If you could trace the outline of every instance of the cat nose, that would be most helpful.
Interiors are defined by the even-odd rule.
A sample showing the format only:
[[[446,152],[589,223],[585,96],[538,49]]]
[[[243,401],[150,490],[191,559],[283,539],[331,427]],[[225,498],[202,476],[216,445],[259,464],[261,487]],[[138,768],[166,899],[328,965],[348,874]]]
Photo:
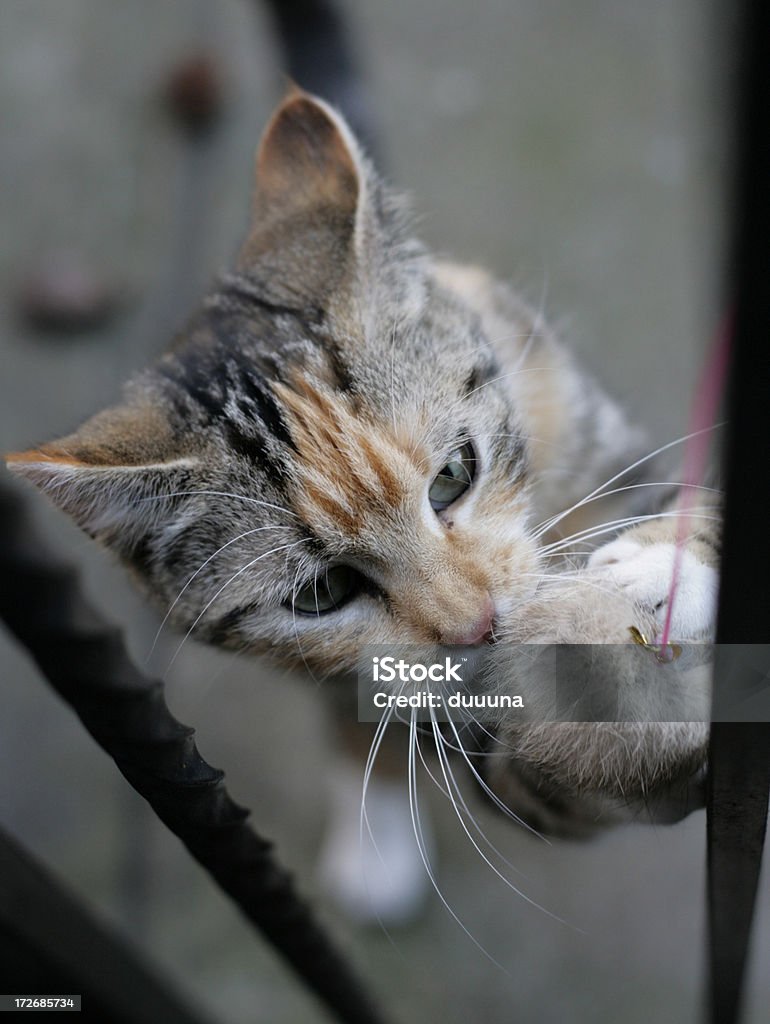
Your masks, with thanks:
[[[476,646],[492,639],[492,632],[495,615],[495,608],[491,596],[487,594],[480,617],[470,626],[457,632],[442,633],[442,642],[447,645]]]

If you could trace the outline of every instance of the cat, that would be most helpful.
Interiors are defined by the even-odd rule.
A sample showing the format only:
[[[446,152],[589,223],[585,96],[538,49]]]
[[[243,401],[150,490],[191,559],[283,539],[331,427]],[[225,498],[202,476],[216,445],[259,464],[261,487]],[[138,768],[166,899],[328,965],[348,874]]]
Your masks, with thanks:
[[[351,671],[367,644],[460,644],[476,649],[495,687],[521,688],[520,644],[625,644],[631,627],[651,638],[661,631],[680,519],[673,505],[656,518],[644,484],[649,467],[643,434],[583,370],[537,312],[484,271],[435,258],[412,235],[404,202],[381,181],[342,116],[327,103],[294,87],[274,112],[259,146],[251,224],[232,270],[221,277],[164,356],[128,384],[123,402],[92,417],[75,434],[7,457],[9,468],[36,485],[89,534],[117,554],[181,631],[218,646],[263,653],[327,677]],[[543,830],[573,834],[659,806],[662,818],[677,818],[699,803],[707,736],[704,721],[647,721],[638,700],[629,723],[480,721],[497,757],[487,758],[482,784],[528,822]],[[720,515],[710,492],[699,492],[694,503],[673,619],[673,637],[702,644],[713,633]],[[636,675],[637,663],[610,661],[597,672]],[[707,692],[701,685],[696,703],[705,721]],[[663,670],[650,655],[642,672]]]

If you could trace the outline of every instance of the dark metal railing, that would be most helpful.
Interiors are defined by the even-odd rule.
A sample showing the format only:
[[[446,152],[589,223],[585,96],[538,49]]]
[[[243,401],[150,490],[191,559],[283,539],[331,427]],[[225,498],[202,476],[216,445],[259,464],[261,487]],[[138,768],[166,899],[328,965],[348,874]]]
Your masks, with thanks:
[[[75,572],[63,565],[33,528],[21,498],[0,477],[0,618],[31,654],[56,692],[72,707],[94,739],[111,756],[122,773],[195,858],[339,1020],[357,1024],[375,1024],[383,1019],[351,969],[295,888],[292,879],[275,858],[271,845],[246,823],[248,812],[230,799],[222,772],[210,766],[197,751],[193,729],[181,724],[167,708],[162,683],[146,678],[129,659],[119,630],[107,623],[83,596]]]
[[[186,1005],[164,979],[158,978],[142,957],[97,920],[15,841],[0,831],[0,992],[5,993],[76,994],[82,998],[82,1020],[106,1022],[110,1024],[141,1024],[155,1022],[166,1024],[207,1024],[208,1018]]]
[[[724,462],[726,505],[717,638],[719,645],[770,643],[770,473],[770,216],[770,9],[756,0],[742,0],[737,34],[734,231],[729,290],[734,299],[734,338],[727,401],[728,434]],[[739,1019],[751,928],[767,820],[770,779],[770,722],[720,721],[726,704],[738,708],[756,681],[749,675],[727,671],[730,648],[719,647],[716,660],[713,726],[711,730],[707,844],[708,852],[708,981],[709,1013],[712,1024],[732,1024]]]

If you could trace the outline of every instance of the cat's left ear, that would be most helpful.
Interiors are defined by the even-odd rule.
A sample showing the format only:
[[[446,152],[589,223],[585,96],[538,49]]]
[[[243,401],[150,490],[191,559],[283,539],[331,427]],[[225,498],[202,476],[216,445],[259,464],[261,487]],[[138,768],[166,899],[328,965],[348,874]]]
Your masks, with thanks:
[[[175,440],[162,409],[154,405],[129,403],[98,413],[73,434],[37,448],[6,455],[6,463],[10,471],[34,484],[56,505],[71,516],[80,527],[128,560],[150,532],[157,531],[171,515],[174,495],[188,487],[197,459],[193,453],[183,451]]]
[[[343,118],[323,101],[295,88],[283,100],[266,128],[257,154],[252,229],[240,253],[240,268],[256,278],[274,301],[295,304],[323,305],[324,298],[354,272],[362,250],[368,221],[372,215],[369,193],[370,169],[353,135]]]

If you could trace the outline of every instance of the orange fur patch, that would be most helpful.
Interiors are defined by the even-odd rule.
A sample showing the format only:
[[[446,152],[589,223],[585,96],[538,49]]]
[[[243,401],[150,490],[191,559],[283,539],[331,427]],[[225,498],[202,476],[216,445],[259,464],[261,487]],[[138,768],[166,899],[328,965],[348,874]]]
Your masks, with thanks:
[[[272,385],[287,414],[290,431],[298,452],[300,484],[304,492],[307,505],[331,519],[346,532],[355,533],[374,509],[396,508],[406,495],[406,477],[415,473],[418,451],[413,455],[400,441],[380,425],[364,421],[353,410],[345,397],[318,387],[306,377],[297,372],[290,386],[279,383]]]

